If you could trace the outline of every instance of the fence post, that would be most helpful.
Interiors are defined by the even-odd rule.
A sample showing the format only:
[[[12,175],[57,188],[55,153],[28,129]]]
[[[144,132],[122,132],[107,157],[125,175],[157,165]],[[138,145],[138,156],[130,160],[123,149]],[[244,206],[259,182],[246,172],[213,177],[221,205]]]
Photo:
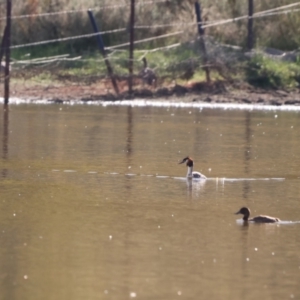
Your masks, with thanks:
[[[9,101],[9,94],[10,74],[10,45],[11,37],[10,39],[11,31],[11,0],[7,0],[7,6],[6,25],[6,37],[4,41],[5,51],[6,60],[5,67],[5,71],[4,90],[4,104],[7,105]]]
[[[5,48],[5,44],[7,32],[7,28],[5,25],[5,27],[1,43],[0,54],[0,64],[1,66],[3,56],[4,54]]]
[[[119,91],[117,83],[115,77],[113,73],[113,70],[107,57],[106,51],[105,50],[103,41],[96,22],[92,12],[91,10],[88,10],[88,14],[93,28],[95,33],[100,33],[96,36],[100,52],[101,52],[105,62],[108,74],[111,79],[112,84],[117,95],[118,93],[119,95]]]
[[[248,0],[248,40],[247,42],[248,50],[250,50],[252,49],[254,44],[253,39],[253,19],[254,7],[253,0]]]
[[[201,9],[200,4],[197,0],[195,3],[195,9],[197,20],[197,25],[198,31],[200,38],[200,45],[201,51],[203,55],[203,62],[205,66],[202,68],[205,70],[206,76],[206,81],[208,82],[212,81],[210,79],[210,73],[209,69],[207,65],[208,60],[207,57],[207,53],[204,38],[204,30],[202,26]]]
[[[135,0],[131,0],[131,4],[130,23],[130,38],[129,57],[129,76],[128,85],[129,94],[132,94],[133,76],[133,66],[134,48],[134,31],[135,13]]]

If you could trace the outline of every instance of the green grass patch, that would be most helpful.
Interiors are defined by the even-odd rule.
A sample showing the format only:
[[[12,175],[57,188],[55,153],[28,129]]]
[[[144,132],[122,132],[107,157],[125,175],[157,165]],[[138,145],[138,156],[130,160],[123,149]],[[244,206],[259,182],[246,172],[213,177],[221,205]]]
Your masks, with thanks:
[[[297,63],[285,62],[277,60],[273,60],[262,56],[257,55],[247,62],[246,71],[245,70],[246,79],[249,83],[255,86],[263,88],[291,88],[299,86],[300,78],[300,65]]]
[[[242,81],[247,82],[254,86],[267,89],[290,88],[300,87],[300,59],[296,62],[285,62],[278,60],[271,59],[261,55],[257,55],[249,59],[245,57],[232,61],[229,69],[225,63],[221,66],[221,71],[213,67],[214,61],[210,62],[212,66],[210,76],[212,80],[226,80],[226,78],[235,81]],[[186,43],[178,47],[163,51],[150,52],[146,53],[137,49],[134,59],[134,74],[138,74],[142,70],[143,66],[142,57],[146,56],[148,63],[148,67],[152,68],[156,73],[161,82],[170,82],[174,80],[179,84],[184,84],[188,81],[206,81],[205,72],[201,69],[202,61],[197,45]],[[100,52],[96,49],[92,52],[86,51],[81,54],[81,59],[68,61],[68,60],[58,61],[42,67],[39,65],[28,65],[22,71],[22,76],[41,82],[51,82],[51,80],[60,80],[64,78],[77,81],[82,79],[89,81],[88,76],[94,77],[93,80],[100,79],[107,76],[107,72],[106,65]],[[108,58],[115,74],[120,75],[128,75],[128,61],[129,63],[128,51],[114,51],[108,54]],[[64,54],[69,53],[64,47],[45,47],[41,53],[36,47],[35,51],[27,55],[21,50],[13,50],[13,57],[16,59],[30,59]],[[69,57],[76,56],[79,54],[75,53]],[[191,76],[184,76],[190,72]]]

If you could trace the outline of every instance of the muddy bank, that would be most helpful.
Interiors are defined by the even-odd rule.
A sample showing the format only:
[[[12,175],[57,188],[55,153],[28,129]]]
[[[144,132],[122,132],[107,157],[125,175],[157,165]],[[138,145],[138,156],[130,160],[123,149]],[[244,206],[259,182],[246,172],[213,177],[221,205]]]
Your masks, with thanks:
[[[15,82],[11,84],[11,97],[15,97],[33,101],[38,100],[47,100],[51,102],[60,103],[71,101],[81,101],[85,102],[94,101],[111,101],[135,99],[160,100],[165,100],[175,102],[192,102],[215,103],[235,103],[250,104],[273,105],[277,106],[286,105],[300,105],[300,90],[296,89],[290,91],[280,90],[268,90],[260,89],[244,84],[230,84],[221,81],[208,84],[201,82],[194,82],[183,85],[176,84],[157,88],[139,86],[134,88],[132,95],[129,95],[125,84],[119,95],[117,95],[108,87],[102,82],[97,82],[87,85],[75,83],[71,83],[35,84],[31,83],[26,85]]]

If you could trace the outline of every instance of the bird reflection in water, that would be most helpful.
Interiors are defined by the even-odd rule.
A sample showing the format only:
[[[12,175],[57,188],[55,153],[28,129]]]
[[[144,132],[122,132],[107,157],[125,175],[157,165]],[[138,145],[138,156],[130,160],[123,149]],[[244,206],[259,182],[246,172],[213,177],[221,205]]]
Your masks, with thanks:
[[[206,185],[206,180],[198,180],[198,181],[187,179],[186,181],[187,189],[187,193],[189,197],[194,198],[199,197],[200,193],[204,191],[205,183]]]

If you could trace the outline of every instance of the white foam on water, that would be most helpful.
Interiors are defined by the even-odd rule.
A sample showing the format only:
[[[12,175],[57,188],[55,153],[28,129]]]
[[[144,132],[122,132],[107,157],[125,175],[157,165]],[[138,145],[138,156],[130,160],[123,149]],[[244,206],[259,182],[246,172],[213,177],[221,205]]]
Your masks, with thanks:
[[[209,178],[212,180],[218,180],[234,182],[235,181],[267,181],[272,180],[283,181],[286,179],[284,178]]]
[[[223,178],[216,177],[213,177],[204,179],[198,178],[193,178],[192,181],[195,182],[217,181],[225,182],[248,181],[268,181],[272,180],[279,181],[283,181],[286,179],[284,178],[275,178],[277,177],[271,178],[231,178],[221,177]],[[178,180],[192,180],[185,177],[168,176],[168,175],[145,174],[125,173],[125,174],[114,172],[104,172],[104,174],[113,175],[137,176],[146,177],[150,177],[161,178],[163,179],[168,178]],[[70,170],[63,170],[63,172],[67,173],[78,172],[75,170],[68,169]],[[98,174],[98,172],[96,171],[89,171],[86,173],[91,174]],[[53,169],[50,171],[55,172],[59,172],[61,171],[57,169]]]
[[[235,178],[225,178],[227,177],[220,178],[216,177],[213,177],[204,179],[198,178],[193,178],[192,181],[195,182],[217,181],[225,182],[246,181],[268,181],[272,180],[279,181],[283,181],[286,179],[284,178]],[[168,178],[178,180],[192,180],[185,177],[180,177],[164,175],[142,174],[125,173],[124,175],[127,176],[132,176],[151,177],[161,178],[163,179]],[[115,175],[122,175],[121,173],[109,172],[104,172],[104,174]]]
[[[273,226],[276,225],[274,226],[285,225],[289,225],[300,224],[300,221],[285,221],[281,220],[278,222],[269,223],[259,222],[254,222],[250,221],[245,224],[254,224],[265,225],[269,226],[269,225]],[[240,225],[244,225],[245,223],[243,219],[241,218],[242,219],[237,219],[236,222],[237,223]]]
[[[64,101],[60,105],[96,105],[105,107],[110,106],[121,106],[142,107],[146,107],[150,106],[155,107],[164,107],[187,108],[206,108],[213,109],[236,110],[258,110],[281,111],[300,111],[300,106],[294,105],[284,105],[278,106],[274,105],[254,104],[221,103],[211,103],[174,101],[166,100],[161,101],[150,100],[136,99],[134,100],[128,100],[106,101],[86,101],[76,100]],[[17,105],[20,104],[55,104],[55,102],[46,99],[34,100],[18,98],[13,97],[9,99],[9,103]],[[0,103],[4,102],[4,98],[0,98]]]
[[[251,104],[224,103],[213,103],[191,102],[176,102],[164,100],[165,101],[137,100],[123,100],[121,101],[104,101],[98,104],[105,106],[122,106],[143,107],[147,106],[158,107],[162,107],[195,108],[208,108],[215,109],[215,108],[227,110],[270,110],[275,111],[279,110],[290,111],[300,111],[300,106],[290,105],[275,106],[273,105]],[[89,102],[88,104],[94,104]]]
[[[219,181],[223,182],[228,181],[226,182],[244,181],[266,181],[273,180],[282,181],[286,179],[284,178],[224,178],[226,177],[222,178],[215,177],[215,178],[198,179],[194,178],[191,180],[195,181]],[[185,180],[190,180],[185,177],[170,177],[174,179]]]
[[[300,224],[300,221],[284,221],[282,220],[277,223],[279,224],[287,225]]]
[[[185,177],[170,177],[177,180],[187,180],[187,178]]]

